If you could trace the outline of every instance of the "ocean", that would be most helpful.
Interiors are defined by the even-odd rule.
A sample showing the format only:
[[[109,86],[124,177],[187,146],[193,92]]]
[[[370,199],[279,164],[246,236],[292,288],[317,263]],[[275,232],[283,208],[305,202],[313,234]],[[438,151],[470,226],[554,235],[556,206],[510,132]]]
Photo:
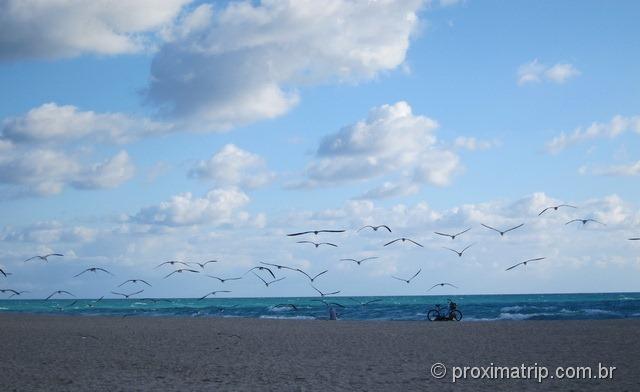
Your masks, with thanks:
[[[426,320],[427,313],[436,303],[446,306],[448,298],[455,302],[463,315],[462,322],[510,320],[562,320],[640,318],[640,293],[609,293],[591,294],[475,295],[451,296],[397,296],[375,297],[324,297],[247,298],[169,299],[103,299],[98,302],[94,299],[8,300],[0,300],[0,313],[25,313],[129,317],[152,316],[198,317],[233,317],[295,319],[327,319],[329,305],[336,310],[340,319],[351,320]]]

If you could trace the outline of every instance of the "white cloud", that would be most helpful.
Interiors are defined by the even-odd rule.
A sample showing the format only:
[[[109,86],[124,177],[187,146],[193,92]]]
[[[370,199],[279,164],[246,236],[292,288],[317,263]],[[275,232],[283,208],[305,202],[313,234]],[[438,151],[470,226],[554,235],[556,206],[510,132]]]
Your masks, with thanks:
[[[139,119],[120,113],[96,113],[92,111],[82,111],[71,105],[59,105],[55,103],[47,103],[30,110],[22,116],[10,117],[3,120],[1,131],[2,138],[16,142],[63,142],[85,138],[89,138],[93,141],[106,141],[120,143],[131,141],[140,137],[169,132],[173,127],[168,124],[156,122],[145,118]]]
[[[158,205],[143,208],[132,218],[134,222],[153,225],[176,226],[184,226],[204,224],[213,225],[235,224],[239,220],[247,220],[248,216],[237,210],[245,206],[250,200],[248,196],[236,187],[211,189],[203,198],[194,197],[191,193],[184,193],[171,197],[169,201],[163,202]]]
[[[455,174],[461,171],[461,165],[456,154],[439,146],[436,134],[438,123],[427,117],[413,114],[408,103],[401,101],[392,105],[384,105],[371,109],[367,119],[345,127],[336,133],[326,136],[321,142],[315,158],[305,170],[306,180],[293,186],[308,187],[324,186],[369,179],[391,174],[401,177],[404,181],[419,184],[427,183],[438,186],[448,185]],[[370,194],[375,195],[389,194],[390,186],[385,189],[372,190]]]
[[[501,143],[495,140],[491,141],[485,140],[480,140],[474,137],[458,136],[454,141],[454,147],[459,148],[465,149],[471,151],[484,150],[492,148],[497,146]]]
[[[545,77],[551,81],[555,82],[560,84],[573,77],[580,76],[580,71],[575,68],[572,64],[564,63],[558,63],[553,66],[549,68],[545,71]]]
[[[419,192],[419,186],[415,184],[409,183],[402,183],[398,184],[389,182],[385,182],[379,186],[369,190],[362,194],[359,198],[362,199],[379,199],[396,197],[401,196],[405,196],[415,194]]]
[[[536,59],[528,63],[523,64],[518,68],[517,75],[518,84],[521,85],[532,83],[539,83],[545,80],[556,83],[561,84],[569,79],[580,75],[580,71],[571,64],[567,63],[557,63],[552,66],[548,66],[540,62]]]
[[[116,187],[125,182],[133,177],[135,169],[126,151],[120,151],[119,153],[101,163],[97,163],[90,165],[79,173],[78,178],[72,182],[72,185],[80,189],[104,189]]]
[[[214,154],[207,160],[199,160],[189,172],[190,177],[213,181],[216,186],[236,186],[250,188],[256,188],[267,184],[273,177],[273,173],[268,171],[265,161],[259,155],[243,150],[232,144],[227,144],[219,151]]]
[[[153,41],[153,34],[169,24],[190,0],[164,0],[160,2],[152,0],[123,1],[95,0],[88,2],[80,0],[50,1],[28,0],[7,0],[0,3],[0,60],[11,60],[35,58],[56,58],[76,56],[85,53],[104,55],[139,52],[148,48]]]
[[[568,147],[581,142],[605,137],[614,138],[628,131],[633,131],[640,134],[640,116],[624,117],[626,116],[616,115],[609,122],[605,123],[594,122],[586,128],[582,127],[576,128],[573,132],[569,133],[562,132],[547,143],[546,147],[548,152],[553,153],[558,153]]]
[[[77,158],[65,153],[49,149],[32,149],[24,151],[19,149],[15,149],[7,154],[3,154],[0,158],[0,184],[8,187],[9,191],[5,193],[5,197],[16,197],[28,195],[48,196],[60,193],[66,185],[81,189],[92,189],[111,188],[117,186],[130,179],[133,175],[134,167],[125,151],[121,151],[113,157],[101,163],[87,165]]]
[[[152,62],[151,81],[146,92],[147,99],[161,108],[168,114],[184,120],[201,129],[221,129],[281,115],[297,104],[299,97],[295,86],[334,82],[356,82],[373,78],[382,72],[395,69],[404,62],[410,39],[418,24],[417,13],[424,2],[417,0],[399,2],[300,1],[287,2],[266,0],[258,4],[247,2],[233,2],[216,12],[207,4],[197,7],[192,14],[184,16],[165,36],[170,41],[163,45]]]
[[[604,167],[594,167],[584,166],[579,169],[580,174],[588,174],[608,176],[635,176],[640,175],[640,159],[639,161],[628,163],[629,164],[612,165]]]
[[[90,242],[94,240],[98,234],[98,230],[83,226],[65,226],[62,222],[56,221],[47,221],[45,222],[38,222],[17,229],[6,227],[0,232],[0,240],[8,242],[25,242],[45,244],[50,244],[58,242],[70,243],[85,242]]]

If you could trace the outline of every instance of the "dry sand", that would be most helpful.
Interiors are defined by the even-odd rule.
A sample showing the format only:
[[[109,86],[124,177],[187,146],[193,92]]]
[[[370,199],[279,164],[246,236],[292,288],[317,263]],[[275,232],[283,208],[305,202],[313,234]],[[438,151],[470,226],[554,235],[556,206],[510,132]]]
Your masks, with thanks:
[[[640,391],[640,345],[638,338],[640,322],[632,320],[574,321],[478,322],[459,323],[281,320],[251,319],[135,318],[14,315],[0,315],[1,346],[0,353],[0,391],[449,391]],[[500,366],[543,365],[555,372],[555,366],[597,366],[598,362],[617,367],[612,379],[600,380],[493,380],[461,380],[452,384],[450,366],[487,366],[493,363]],[[444,379],[436,379],[429,374],[434,362],[442,362],[449,367]]]

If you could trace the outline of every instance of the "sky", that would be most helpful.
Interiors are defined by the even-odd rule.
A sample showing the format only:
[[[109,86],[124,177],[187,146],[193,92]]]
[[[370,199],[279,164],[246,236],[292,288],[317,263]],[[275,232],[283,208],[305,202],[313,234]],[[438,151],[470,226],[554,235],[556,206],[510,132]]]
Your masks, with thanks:
[[[0,3],[0,269],[12,274],[0,280],[0,287],[28,291],[22,298],[43,298],[55,290],[68,290],[80,297],[100,297],[127,279],[144,279],[153,284],[141,295],[159,297],[198,297],[211,290],[232,290],[226,297],[316,296],[309,280],[295,271],[274,270],[286,279],[267,287],[247,270],[264,262],[300,268],[311,274],[329,270],[313,284],[322,291],[341,290],[341,295],[493,294],[639,291],[640,242],[627,239],[640,236],[640,51],[639,3],[440,0],[436,1],[246,1],[210,2],[185,0],[113,2],[7,0]],[[194,262],[214,259],[220,262],[164,279],[175,267],[156,265],[171,260]],[[287,232],[338,228],[345,233],[286,237]],[[88,267],[104,267],[116,276],[88,273],[73,277]],[[47,262],[22,260],[46,253],[63,253]],[[506,272],[506,267],[537,256],[546,258]],[[525,223],[502,237],[481,224],[504,229]],[[424,247],[403,243],[383,244],[400,237],[409,237]],[[336,243],[337,247],[299,244],[299,240]],[[363,225],[388,225],[392,231],[360,229]],[[360,265],[339,259],[378,257]],[[433,232],[455,233],[472,228],[454,240]],[[206,275],[245,278],[223,283]],[[574,205],[550,211],[538,216],[544,208],[560,204]],[[472,244],[461,258],[443,247],[459,250]],[[440,281],[457,285],[426,291]],[[420,270],[410,285],[391,277],[409,278]],[[566,222],[590,218],[600,223]]]

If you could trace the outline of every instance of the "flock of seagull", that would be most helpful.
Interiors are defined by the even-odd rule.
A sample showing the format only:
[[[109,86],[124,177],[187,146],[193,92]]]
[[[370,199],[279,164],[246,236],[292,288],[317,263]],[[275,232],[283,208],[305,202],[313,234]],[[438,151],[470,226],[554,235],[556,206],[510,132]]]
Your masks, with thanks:
[[[158,269],[168,266],[177,268],[162,277],[166,279],[178,274],[197,274],[204,273],[207,277],[217,280],[222,284],[229,281],[239,280],[250,274],[267,287],[284,280],[285,276],[277,277],[274,271],[292,271],[307,279],[311,288],[321,297],[320,301],[329,307],[334,306],[345,307],[341,304],[326,302],[322,298],[329,296],[339,294],[341,290],[323,291],[313,284],[329,271],[325,270],[315,274],[311,274],[299,268],[274,263],[260,262],[261,265],[252,267],[240,276],[230,277],[222,277],[205,273],[208,265],[218,263],[218,260],[208,260],[201,262],[190,262],[175,260],[159,263],[154,269]],[[122,297],[126,299],[144,292],[144,286],[153,287],[148,281],[138,278],[134,278],[126,280],[117,286],[111,294]],[[332,234],[343,233],[347,230],[311,230],[287,234],[287,237],[296,237],[309,235]],[[420,247],[425,246],[410,238],[400,237],[384,243],[383,248],[397,243]],[[512,227],[501,229],[481,223],[482,227],[497,233],[502,237],[506,234],[523,227],[524,222]],[[115,275],[105,268],[91,266],[72,276],[76,278],[88,273]],[[64,257],[62,253],[50,253],[43,255],[38,255],[28,258],[24,262],[35,260],[46,262],[53,257]],[[365,230],[393,232],[388,225],[367,225],[358,229],[357,233]],[[509,271],[528,264],[546,259],[546,257],[535,257],[517,263],[507,267],[505,271]],[[454,234],[437,231],[433,234],[454,240],[473,229],[470,227]],[[364,263],[379,260],[378,256],[371,256],[359,259],[353,258],[343,258],[339,260],[353,262],[359,266]],[[605,224],[591,218],[569,220],[565,225],[578,223],[584,226],[590,223],[606,226]],[[323,246],[338,247],[336,243],[326,242],[317,242],[309,240],[299,240],[297,244],[312,244],[316,248]],[[541,216],[549,211],[557,211],[561,208],[578,208],[567,204],[561,204],[543,209],[537,216]],[[394,279],[409,284],[423,271],[420,269],[409,277],[390,276]],[[460,250],[448,247],[442,247],[452,252],[461,258],[475,243],[471,243]],[[9,299],[29,292],[6,288],[2,288],[0,293],[10,293]],[[63,295],[75,297],[69,290],[56,290],[43,300],[48,300],[54,297]],[[427,292],[439,287],[449,286],[456,289],[459,287],[449,282],[439,282],[430,287]],[[199,300],[214,296],[219,293],[230,293],[230,290],[214,290],[203,295]],[[124,285],[136,287],[135,291],[127,293],[120,292]],[[12,274],[0,268],[0,277],[7,278]],[[293,310],[297,310],[297,306],[290,304],[280,304]],[[382,299],[375,299],[359,304],[364,306]],[[627,239],[633,241],[640,241],[640,236]],[[92,306],[104,298],[103,296],[88,306]]]

